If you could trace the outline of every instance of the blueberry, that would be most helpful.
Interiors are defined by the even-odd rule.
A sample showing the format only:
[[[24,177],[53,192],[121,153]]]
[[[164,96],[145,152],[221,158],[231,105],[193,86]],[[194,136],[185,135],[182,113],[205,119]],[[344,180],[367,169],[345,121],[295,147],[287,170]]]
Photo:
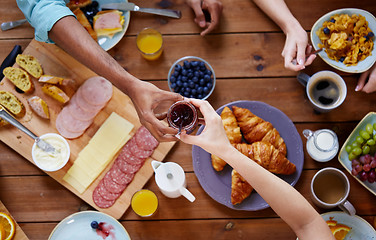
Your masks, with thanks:
[[[199,99],[202,99],[203,98],[202,94],[201,94],[197,95],[198,100]]]
[[[196,95],[197,94],[197,90],[196,89],[192,89],[191,92],[191,94]]]
[[[182,76],[180,74],[177,78],[178,81],[182,81]]]
[[[98,8],[99,5],[97,1],[92,1],[91,7],[92,6],[94,8]]]
[[[189,72],[187,76],[188,76],[188,78],[192,79],[193,75],[194,77],[193,72]]]
[[[185,92],[185,88],[183,87],[180,87],[182,88],[178,91],[182,92]]]
[[[366,35],[370,38],[374,37],[374,33],[372,32],[370,32]]]
[[[188,77],[186,76],[182,76],[181,80],[182,82],[186,82],[188,79]]]
[[[91,222],[91,226],[93,229],[97,229],[98,227],[98,222],[97,221],[93,221]]]
[[[194,76],[192,79],[193,82],[196,83],[199,81],[198,77]]]
[[[182,85],[183,87],[183,82],[179,80],[176,82],[177,86],[181,87]]]
[[[197,83],[195,83],[195,87],[193,88],[197,89],[199,89],[197,88],[201,86]]]
[[[192,61],[191,64],[192,67],[197,67],[198,66],[198,62],[196,61]]]
[[[201,74],[197,71],[194,71],[193,75],[198,78],[200,75]]]
[[[201,65],[200,70],[204,72],[205,72],[207,68],[204,66],[202,67]]]
[[[175,64],[175,71],[176,71],[180,72],[182,68],[181,65],[177,64],[176,66]]]
[[[175,89],[177,85],[176,83],[171,83],[170,86],[172,89]]]
[[[337,21],[333,18],[329,20],[331,21],[329,22],[335,23]]]
[[[205,73],[210,76],[212,75],[212,71],[208,69],[207,69]]]
[[[189,97],[190,93],[189,95],[189,92],[185,91],[183,95],[186,97]]]
[[[200,79],[199,82],[200,86],[204,86],[205,84],[205,80],[204,79]]]
[[[210,75],[206,75],[208,74],[204,75],[204,80],[207,82],[209,82],[211,79]]]
[[[190,93],[189,98],[194,98],[194,96],[195,95],[191,94]]]
[[[203,91],[203,86],[202,88],[201,86],[197,88],[197,91],[200,95]]]
[[[185,92],[191,93],[191,90],[188,86],[186,89],[185,87]]]
[[[181,74],[184,76],[186,76],[188,73],[186,69],[182,69]]]
[[[206,70],[205,63],[203,62],[201,62],[199,63],[200,67],[205,67]]]
[[[180,73],[178,71],[174,71],[173,76],[178,77]]]
[[[188,87],[188,83],[187,82],[183,82],[183,87],[186,88]]]
[[[205,73],[200,71],[199,74],[199,78],[203,78],[205,74],[203,74]]]
[[[178,93],[178,91],[179,93],[181,88],[177,86],[178,87],[174,88],[174,92]]]
[[[368,35],[366,36],[365,37],[366,40],[364,41],[368,41],[369,39]]]
[[[363,53],[363,52],[360,48],[359,50],[359,54]]]
[[[181,89],[180,88],[179,94],[184,96],[184,91]]]
[[[203,90],[205,94],[209,93],[209,91],[210,91],[208,87],[204,87]]]
[[[191,65],[189,61],[184,61],[184,67],[187,69],[191,68]]]
[[[330,35],[330,31],[326,26],[323,30],[324,34],[328,35],[329,33]]]
[[[170,78],[170,82],[173,83],[176,81],[176,77],[175,76],[171,76]]]
[[[188,84],[190,88],[194,88],[195,86],[195,85],[193,81],[189,81]]]
[[[345,57],[342,57],[338,60],[341,62],[343,62],[345,59]]]
[[[210,90],[213,86],[214,85],[210,82],[208,84],[207,82],[206,88],[207,86]]]

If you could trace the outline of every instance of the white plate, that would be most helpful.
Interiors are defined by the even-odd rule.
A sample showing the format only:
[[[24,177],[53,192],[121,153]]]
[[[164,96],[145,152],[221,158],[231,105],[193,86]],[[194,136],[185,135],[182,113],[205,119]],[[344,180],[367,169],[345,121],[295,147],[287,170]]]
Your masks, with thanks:
[[[334,212],[329,212],[321,214],[321,215],[324,219],[326,221],[331,219],[337,221],[337,223],[344,224],[350,227],[351,227],[351,229],[344,239],[345,240],[375,240],[376,238],[376,232],[372,226],[366,221],[362,218],[356,215],[352,216],[349,215],[343,212],[338,211],[332,211]]]
[[[123,12],[124,20],[123,29],[122,31],[117,33],[111,38],[103,36],[98,37],[98,44],[106,51],[110,50],[113,47],[122,39],[129,25],[130,17],[130,12],[128,11],[121,11]],[[101,5],[109,3],[110,2],[108,0],[97,0],[99,4],[99,8],[101,9]],[[115,3],[128,2],[128,0],[112,0],[110,1],[111,3]]]
[[[313,46],[315,50],[319,49],[318,45],[321,41],[316,33],[322,26],[324,21],[329,21],[331,16],[338,14],[347,14],[351,16],[352,14],[361,15],[365,17],[371,30],[376,34],[376,18],[370,13],[364,10],[352,8],[345,8],[343,9],[339,9],[328,13],[323,16],[318,20],[316,22],[313,26],[311,30],[311,41]],[[318,55],[328,64],[332,67],[344,72],[355,73],[359,73],[367,71],[375,63],[376,59],[376,48],[375,44],[372,51],[372,55],[361,61],[355,66],[347,66],[341,62],[338,62],[334,60],[330,59],[325,51],[321,51]],[[374,39],[374,45],[375,43],[375,37]]]
[[[342,147],[339,153],[338,158],[339,161],[346,170],[361,184],[372,193],[376,196],[376,182],[372,183],[367,182],[369,181],[362,182],[357,176],[353,176],[351,173],[352,168],[351,163],[348,158],[348,154],[345,148],[346,145],[353,142],[359,134],[360,130],[364,130],[367,124],[372,123],[370,124],[376,123],[376,112],[370,112],[362,119],[354,129],[345,142]]]
[[[105,240],[131,240],[127,232],[123,226],[114,218],[106,214],[100,212],[94,211],[83,211],[71,215],[67,217],[58,224],[51,233],[48,239],[51,240],[71,240],[75,239],[86,240],[103,240],[104,238],[96,233],[95,229],[91,228],[91,222],[93,221],[102,222],[106,222],[105,226],[112,226],[112,229],[110,230],[110,234]]]

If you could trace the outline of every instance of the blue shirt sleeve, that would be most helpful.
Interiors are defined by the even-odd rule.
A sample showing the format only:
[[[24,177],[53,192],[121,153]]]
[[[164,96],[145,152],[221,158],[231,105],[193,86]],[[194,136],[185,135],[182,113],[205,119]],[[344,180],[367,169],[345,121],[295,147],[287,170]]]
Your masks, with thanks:
[[[18,6],[24,14],[28,22],[34,27],[35,31],[35,39],[42,42],[53,43],[48,37],[48,33],[52,28],[57,21],[66,16],[75,16],[72,12],[66,5],[65,0],[17,0]]]

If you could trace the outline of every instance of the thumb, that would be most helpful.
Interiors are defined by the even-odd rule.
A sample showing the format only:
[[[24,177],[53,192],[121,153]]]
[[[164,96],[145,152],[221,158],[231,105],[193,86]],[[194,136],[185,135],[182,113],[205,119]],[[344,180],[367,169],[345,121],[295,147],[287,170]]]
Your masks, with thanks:
[[[355,91],[361,91],[363,88],[365,84],[367,78],[369,74],[369,71],[365,71],[367,72],[362,73],[360,77],[359,78],[357,85],[355,89]]]
[[[195,145],[196,141],[194,140],[196,140],[196,136],[192,136],[185,133],[187,132],[183,131],[182,131],[179,137],[181,141],[188,144]]]

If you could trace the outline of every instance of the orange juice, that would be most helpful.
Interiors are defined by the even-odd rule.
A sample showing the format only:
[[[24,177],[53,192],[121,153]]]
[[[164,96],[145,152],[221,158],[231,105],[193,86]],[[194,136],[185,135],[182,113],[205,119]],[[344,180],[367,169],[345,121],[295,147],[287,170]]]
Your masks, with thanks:
[[[158,58],[162,53],[162,49],[163,41],[162,36],[159,32],[155,30],[150,28],[145,28],[147,29],[144,29],[138,34],[136,42],[138,48],[142,54],[143,57],[148,60],[154,60]]]
[[[157,210],[158,206],[158,199],[156,195],[151,191],[146,189],[142,189],[134,194],[131,201],[131,206],[134,212],[140,216],[145,217],[150,216]]]

